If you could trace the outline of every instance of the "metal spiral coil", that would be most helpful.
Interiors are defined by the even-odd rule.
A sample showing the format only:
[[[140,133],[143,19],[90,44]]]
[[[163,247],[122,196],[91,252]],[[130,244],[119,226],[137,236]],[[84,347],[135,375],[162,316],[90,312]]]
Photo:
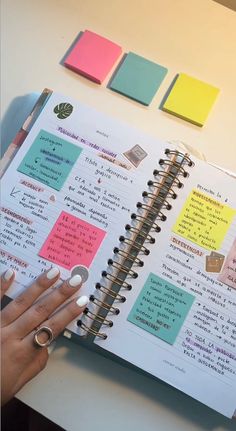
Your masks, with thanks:
[[[167,148],[165,151],[166,156],[167,155],[170,155],[181,156],[183,164],[185,162],[186,162],[190,168],[191,167],[194,166],[194,163],[186,153],[183,153],[177,150],[171,150]]]
[[[116,292],[111,289],[106,287],[106,286],[101,285],[100,283],[96,283],[96,289],[97,289],[109,296],[121,302],[125,302],[126,301],[126,297]]]
[[[178,162],[174,162],[168,159],[160,159],[159,162],[160,166],[168,166],[173,168],[174,166],[184,178],[188,177],[189,174],[188,173]]]
[[[172,206],[165,198],[164,200],[164,196],[162,196],[160,192],[158,196],[156,196],[156,194],[150,192],[144,191],[142,194],[142,196],[150,199],[155,202],[160,202],[163,208],[169,210],[173,207]]]
[[[144,238],[145,241],[149,241],[152,244],[156,243],[155,242],[155,238],[150,235],[151,234],[147,234],[140,232],[140,230],[139,229],[132,226],[128,224],[125,227],[126,230],[132,232],[136,233],[140,235],[140,237]]]
[[[161,182],[149,180],[147,184],[150,188],[151,187],[155,188],[160,189],[161,192],[165,193],[165,197],[169,197],[175,199],[177,198],[177,195],[172,188],[167,186],[167,185],[161,183]]]
[[[148,218],[141,215],[140,214],[132,213],[131,215],[131,219],[133,220],[140,221],[150,227],[150,230],[154,230],[156,232],[160,232],[161,230],[160,226],[156,223],[151,220],[148,219]],[[165,221],[167,217],[162,213],[159,210],[158,216],[155,218],[163,221]]]
[[[110,305],[105,302],[100,300],[96,297],[94,295],[90,295],[90,301],[102,308],[112,313],[113,314],[118,315],[120,311],[119,309]]]
[[[106,278],[111,281],[115,283],[123,288],[127,290],[131,290],[132,289],[132,285],[126,282],[122,279],[113,275],[112,274],[107,272],[108,271],[103,271],[102,273],[102,277]]]
[[[169,172],[163,171],[162,171],[155,169],[153,172],[153,176],[156,178],[158,175],[160,178],[164,178],[164,181],[167,178],[171,180],[172,184],[173,185],[179,188],[179,189],[183,187],[183,183],[173,174]]]
[[[143,209],[147,210],[147,211],[149,215],[153,215],[155,218],[156,220],[156,216],[157,212],[156,210],[152,205],[143,203],[141,202],[137,202],[136,207],[139,209]]]
[[[102,273],[102,278],[107,280],[107,286],[99,282],[94,286],[105,296],[101,299],[94,295],[90,295],[90,301],[97,306],[102,314],[93,312],[86,308],[83,314],[93,322],[92,326],[88,326],[83,321],[79,320],[78,325],[87,333],[105,340],[108,336],[100,331],[100,326],[105,325],[110,328],[114,323],[106,317],[108,313],[115,315],[119,314],[120,309],[112,305],[114,301],[125,302],[126,297],[120,293],[120,289],[124,289],[128,291],[132,289],[132,285],[126,281],[127,276],[134,279],[138,277],[138,273],[132,269],[135,264],[138,268],[144,266],[144,261],[140,259],[139,254],[149,255],[150,251],[143,243],[148,242],[154,245],[155,239],[149,232],[161,232],[161,227],[157,224],[157,220],[164,223],[167,217],[162,211],[171,210],[172,206],[168,200],[171,199],[175,200],[178,196],[173,187],[180,189],[184,186],[179,177],[187,178],[189,174],[184,166],[192,167],[194,164],[188,155],[175,150],[165,149],[165,155],[170,158],[158,160],[162,170],[154,169],[153,174],[154,179],[151,179],[146,183],[150,190],[142,192],[143,202],[137,202],[136,206],[139,211],[131,214],[131,219],[135,225],[126,224],[125,229],[132,235],[128,237],[120,235],[119,240],[123,247],[114,247],[113,252],[121,260],[108,259],[108,265],[113,267],[114,274],[104,270]]]
[[[98,322],[108,326],[111,327],[113,326],[113,322],[112,321],[107,319],[100,315],[92,312],[88,309],[90,308],[86,308],[83,313],[85,315],[89,318],[94,321],[98,321]]]
[[[154,214],[156,217],[157,212],[156,208],[152,205],[152,201],[150,204],[146,204],[141,202],[139,202],[136,204],[137,208],[146,209],[150,214]],[[170,210],[171,209],[171,205],[167,202],[167,205],[165,205],[167,210]],[[160,202],[159,198],[158,201],[159,199],[159,204],[163,203],[162,202],[162,201]]]
[[[131,246],[136,249],[140,252],[142,252],[146,255],[149,255],[151,251],[144,246],[139,243],[134,242],[133,240],[125,237],[126,236],[121,235],[119,238],[119,241],[130,246]]]
[[[81,327],[84,331],[95,336],[96,337],[97,337],[101,338],[105,340],[107,338],[107,334],[99,332],[99,331],[92,329],[94,328],[89,327],[83,322],[81,321],[83,320],[78,320],[77,322],[77,326]]]
[[[142,267],[144,266],[144,262],[139,258],[137,256],[133,256],[123,250],[118,248],[119,247],[115,247],[113,250],[114,254],[117,254],[121,256],[127,260],[129,260],[134,264],[135,264],[140,267]]]

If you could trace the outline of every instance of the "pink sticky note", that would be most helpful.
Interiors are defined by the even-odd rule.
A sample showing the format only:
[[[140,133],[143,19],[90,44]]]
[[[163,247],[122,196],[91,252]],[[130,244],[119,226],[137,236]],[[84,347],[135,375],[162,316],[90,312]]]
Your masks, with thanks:
[[[64,61],[65,66],[79,73],[96,82],[101,84],[122,52],[122,48],[118,45],[107,39],[97,34],[87,30],[86,29]]]
[[[49,235],[43,245],[39,253],[40,256],[65,268],[70,270],[75,266],[79,264],[89,267],[106,233],[105,231],[91,224],[65,212],[61,212],[61,213]]]

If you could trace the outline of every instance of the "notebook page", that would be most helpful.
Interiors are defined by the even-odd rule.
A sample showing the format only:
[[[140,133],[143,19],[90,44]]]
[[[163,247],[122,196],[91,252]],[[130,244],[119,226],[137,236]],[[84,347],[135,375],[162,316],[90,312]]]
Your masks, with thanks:
[[[135,209],[142,190],[158,157],[163,156],[164,144],[106,116],[67,97],[53,93],[25,141],[2,179],[1,220],[1,258],[2,272],[11,266],[16,272],[16,280],[9,293],[13,297],[28,286],[31,281],[43,271],[53,265],[60,266],[62,280],[70,277],[72,269],[81,264],[88,268],[90,277],[80,290],[81,294],[91,294],[94,290],[95,282],[99,280],[108,258],[131,214]],[[155,157],[149,148],[157,148]],[[78,328],[73,324],[71,329],[77,332]]]
[[[233,287],[222,282],[220,276],[228,255],[232,254],[236,233],[236,210],[235,179],[201,161],[195,160],[195,167],[191,169],[190,177],[186,179],[183,189],[177,191],[178,197],[175,201],[171,199],[172,209],[167,215],[167,220],[160,225],[162,229],[160,233],[155,235],[156,243],[148,246],[151,252],[149,256],[141,256],[145,266],[140,269],[138,278],[131,281],[133,288],[126,296],[126,302],[120,305],[120,315],[113,317],[114,327],[106,329],[107,340],[95,339],[96,344],[168,383],[230,418],[234,415],[235,408],[236,377],[236,278]]]

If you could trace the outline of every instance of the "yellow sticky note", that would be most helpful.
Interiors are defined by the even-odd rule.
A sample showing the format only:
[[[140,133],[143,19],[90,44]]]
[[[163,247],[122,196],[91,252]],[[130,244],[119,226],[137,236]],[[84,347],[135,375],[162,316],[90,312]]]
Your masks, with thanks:
[[[179,74],[175,83],[170,93],[162,107],[163,110],[193,123],[199,126],[203,126],[220,90],[213,86],[183,73]]]
[[[236,209],[227,206],[207,195],[202,193],[197,190],[192,190],[192,191],[186,200],[184,205],[173,228],[175,233],[208,250],[219,250],[226,234],[236,213]]]

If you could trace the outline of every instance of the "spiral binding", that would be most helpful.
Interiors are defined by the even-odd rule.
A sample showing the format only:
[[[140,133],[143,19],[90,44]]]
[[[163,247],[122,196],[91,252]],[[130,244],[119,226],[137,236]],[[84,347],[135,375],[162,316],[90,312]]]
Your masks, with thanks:
[[[158,176],[165,179],[167,178],[171,180],[173,185],[178,186],[176,187],[181,188],[183,187],[183,183],[173,174],[169,172],[164,171],[160,171],[156,169],[153,172],[154,177]],[[152,181],[151,179],[150,181]]]
[[[148,241],[152,244],[156,243],[155,242],[155,238],[153,237],[149,234],[144,234],[138,229],[128,224],[125,227],[126,230],[132,232],[139,234],[141,238],[143,238]]]
[[[121,296],[118,292],[111,290],[113,289],[108,288],[100,283],[97,283],[95,287],[100,290],[100,291],[113,298],[121,302],[125,302],[126,301],[126,297],[122,295]]]
[[[84,310],[84,314],[89,318],[93,320],[93,321],[96,320],[104,325],[111,327],[113,326],[113,321],[109,320],[98,314],[96,314],[92,312],[87,308]]]
[[[159,181],[158,182],[156,181],[149,180],[147,184],[151,189],[151,187],[155,188],[158,188],[158,190],[161,186],[160,192],[163,193],[161,192],[165,193],[165,197],[169,197],[175,199],[177,198],[177,195],[171,187],[170,188],[163,184]],[[148,194],[148,192],[144,191],[143,193],[143,197],[147,196]]]
[[[137,265],[137,266],[141,267],[145,264],[144,263],[142,260],[135,256],[133,256],[123,250],[122,250],[117,247],[116,246],[113,250],[114,254],[116,254],[120,255],[128,260],[132,261],[132,263]]]
[[[161,228],[157,222],[164,222],[168,218],[161,210],[171,210],[172,206],[168,199],[177,199],[177,194],[174,188],[182,188],[183,184],[179,177],[187,178],[189,175],[184,166],[192,167],[194,164],[187,154],[182,153],[177,150],[165,149],[166,159],[160,159],[159,163],[161,170],[154,169],[153,174],[154,180],[151,179],[146,183],[150,190],[142,192],[143,202],[137,202],[137,213],[131,213],[131,221],[139,226],[126,224],[125,229],[128,234],[119,236],[120,246],[113,249],[114,257],[107,260],[109,270],[102,271],[101,277],[109,284],[97,282],[95,288],[103,294],[103,300],[94,295],[90,295],[90,301],[99,309],[98,313],[92,312],[89,308],[85,308],[84,315],[93,322],[91,326],[87,325],[83,320],[79,320],[77,324],[86,333],[102,339],[106,339],[107,335],[99,330],[102,325],[109,327],[113,326],[113,322],[107,318],[108,314],[118,315],[120,311],[118,307],[113,306],[114,302],[124,303],[126,298],[121,292],[121,290],[127,291],[132,289],[132,285],[126,279],[134,279],[138,277],[138,272],[133,269],[133,266],[142,267],[144,263],[139,256],[140,252],[147,256],[150,252],[144,243],[155,244],[155,239],[150,232],[160,233]]]
[[[116,268],[120,269],[128,274],[133,278],[137,278],[138,277],[138,273],[134,271],[130,268],[124,265],[119,263],[120,262],[113,261],[112,259],[108,259],[108,265],[112,266]]]
[[[157,223],[153,222],[146,217],[142,216],[138,214],[132,213],[131,215],[131,219],[134,220],[145,222],[146,225],[150,227],[150,230],[154,230],[156,232],[160,232],[161,230],[160,226],[157,225]],[[158,219],[162,221],[165,221],[167,217],[162,213],[160,211],[157,216],[157,220]]]
[[[111,312],[111,313],[116,315],[119,314],[120,310],[118,308],[111,306],[105,302],[100,300],[93,295],[90,295],[90,301],[97,305],[98,305],[102,308]]]

